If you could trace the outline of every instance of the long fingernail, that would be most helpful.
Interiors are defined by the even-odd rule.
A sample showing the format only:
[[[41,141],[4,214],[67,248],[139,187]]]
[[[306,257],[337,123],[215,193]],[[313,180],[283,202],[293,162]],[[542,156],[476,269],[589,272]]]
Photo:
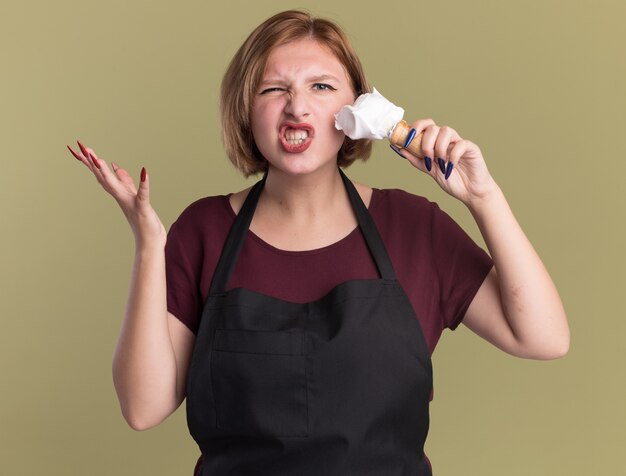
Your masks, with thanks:
[[[425,164],[426,167],[429,172],[432,170],[432,160],[430,157],[426,156],[424,156],[424,160]]]
[[[393,144],[390,144],[390,148],[397,154],[403,158],[406,159],[401,153],[399,148]]]
[[[90,153],[88,153],[88,154],[95,166],[99,169],[101,168],[95,157]]]
[[[119,167],[115,162],[111,162],[111,165],[114,172],[116,172]]]
[[[445,162],[442,158],[439,158],[437,159],[441,172],[445,174],[446,171]]]
[[[453,169],[453,163],[449,162],[446,168],[445,176],[445,180],[447,180],[449,177]]]
[[[406,148],[408,147],[414,138],[416,134],[416,131],[413,127],[409,132],[403,147]]]
[[[78,139],[77,142],[82,152],[85,157],[88,157],[88,152],[81,142]]]
[[[72,150],[72,149],[68,144],[67,147],[72,154],[77,160],[82,161],[82,160],[78,154]]]
[[[145,167],[142,167],[141,174],[140,173],[140,178],[141,182],[145,182],[146,176],[146,171]]]

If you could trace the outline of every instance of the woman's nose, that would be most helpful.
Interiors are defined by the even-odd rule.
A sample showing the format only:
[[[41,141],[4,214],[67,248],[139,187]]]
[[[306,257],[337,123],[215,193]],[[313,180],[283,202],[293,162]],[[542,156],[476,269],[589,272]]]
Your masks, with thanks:
[[[306,96],[301,92],[292,92],[289,97],[285,106],[285,112],[290,115],[297,119],[299,118],[303,118],[309,115],[309,105]]]

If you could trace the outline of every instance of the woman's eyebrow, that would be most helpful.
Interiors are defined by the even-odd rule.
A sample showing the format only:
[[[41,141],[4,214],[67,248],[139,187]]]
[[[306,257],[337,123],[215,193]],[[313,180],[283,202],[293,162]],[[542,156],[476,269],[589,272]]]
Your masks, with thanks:
[[[259,83],[260,85],[271,84],[286,84],[286,81],[282,79],[276,78],[267,78],[269,79],[264,79]]]
[[[339,82],[339,80],[336,76],[329,74],[321,74],[319,75],[312,76],[306,79],[306,82],[315,82],[327,80],[333,80]],[[271,84],[285,84],[289,82],[284,79],[276,77],[277,78],[269,78],[263,79],[260,83],[260,85]]]
[[[308,81],[314,82],[326,80],[332,80],[339,81],[339,79],[334,76],[330,74],[321,74],[323,75],[319,75],[311,77]]]

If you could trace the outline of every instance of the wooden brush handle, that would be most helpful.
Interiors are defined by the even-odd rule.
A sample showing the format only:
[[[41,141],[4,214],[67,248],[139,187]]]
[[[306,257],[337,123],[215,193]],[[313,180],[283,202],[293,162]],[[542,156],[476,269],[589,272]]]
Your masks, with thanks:
[[[411,129],[411,127],[405,120],[401,120],[395,127],[390,138],[389,137],[390,143],[401,149],[404,149],[404,145]],[[419,158],[424,158],[421,149],[421,143],[423,135],[423,132],[414,137],[412,141],[406,149],[413,155]]]

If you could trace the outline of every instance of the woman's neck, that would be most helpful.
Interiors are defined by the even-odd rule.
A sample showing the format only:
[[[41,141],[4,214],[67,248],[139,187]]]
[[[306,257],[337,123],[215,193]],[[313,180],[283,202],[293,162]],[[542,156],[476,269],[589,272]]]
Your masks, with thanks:
[[[315,178],[312,173],[305,176],[285,176],[274,169],[270,169],[249,229],[267,243],[282,250],[297,251],[316,249],[335,243],[346,236],[358,225],[343,182],[336,167],[325,174],[317,172]],[[236,214],[247,195],[249,188],[231,196],[231,205]],[[372,192],[370,188],[359,184],[355,184],[364,202],[368,206]]]
[[[315,173],[297,176],[286,174],[274,168],[270,168],[262,195],[259,202],[259,207],[272,214],[276,214],[289,221],[314,220],[329,214],[334,214],[343,207],[351,207],[338,168],[334,167],[316,171]]]

